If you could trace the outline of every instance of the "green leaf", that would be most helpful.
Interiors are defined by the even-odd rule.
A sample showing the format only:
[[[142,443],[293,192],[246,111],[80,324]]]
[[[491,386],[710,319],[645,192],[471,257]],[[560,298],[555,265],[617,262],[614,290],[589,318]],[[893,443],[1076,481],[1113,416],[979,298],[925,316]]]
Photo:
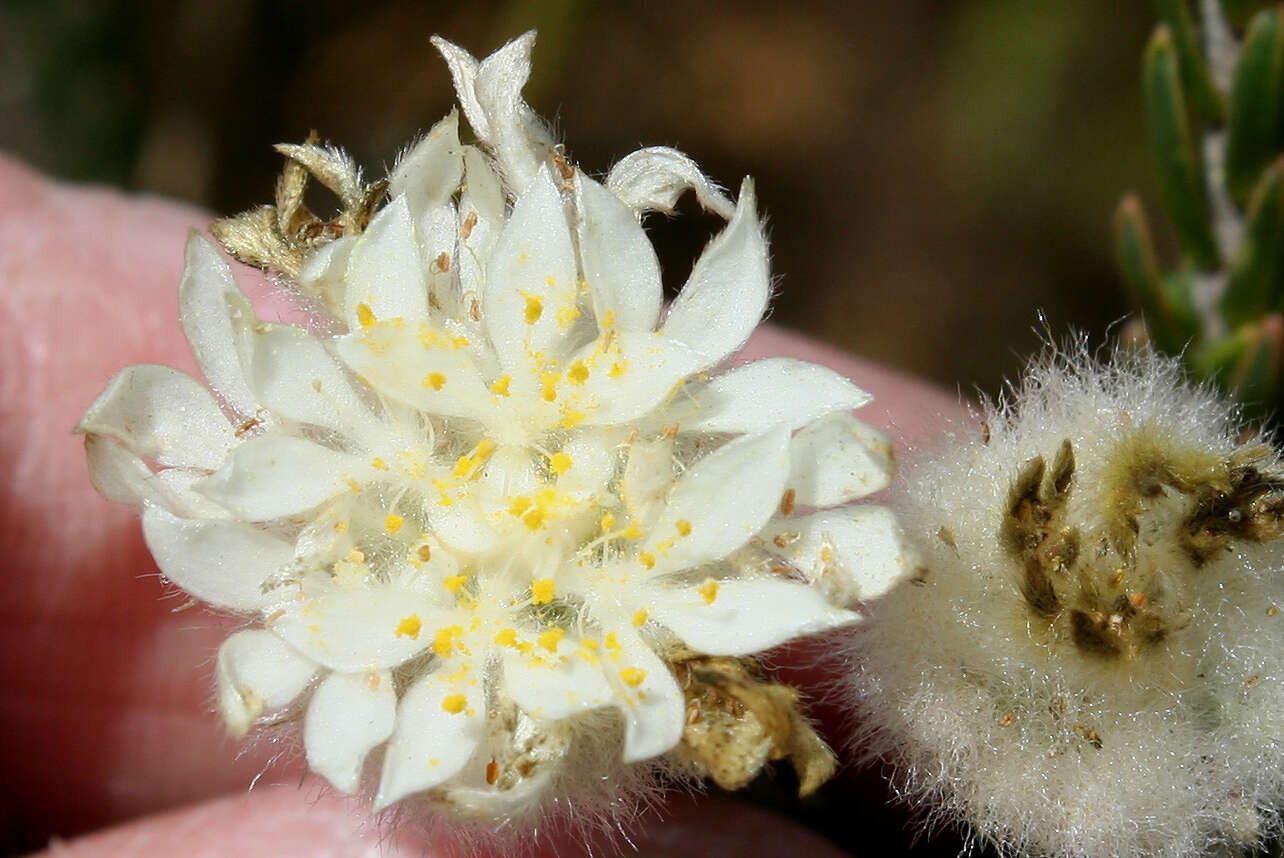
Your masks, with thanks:
[[[1219,307],[1230,326],[1235,327],[1258,319],[1269,311],[1282,309],[1284,269],[1284,160],[1278,160],[1265,171],[1253,192],[1247,215],[1242,239],[1229,273],[1227,288]]]
[[[1242,326],[1220,341],[1188,354],[1188,362],[1193,376],[1212,380],[1242,403],[1250,414],[1261,415],[1276,403],[1284,361],[1284,319],[1278,314],[1271,314],[1255,322]]]
[[[1229,131],[1225,163],[1227,185],[1232,197],[1241,207],[1245,205],[1262,169],[1278,154],[1284,141],[1281,133],[1284,129],[1284,30],[1278,10],[1273,8],[1261,12],[1254,18],[1243,43],[1235,70],[1229,106]]]
[[[1219,122],[1223,119],[1225,108],[1224,101],[1212,82],[1207,65],[1204,60],[1186,0],[1156,0],[1160,16],[1168,28],[1178,53],[1180,73],[1184,92],[1189,96],[1192,109],[1207,120]]]
[[[1128,194],[1120,203],[1114,219],[1115,254],[1122,278],[1142,313],[1150,339],[1159,350],[1172,354],[1180,353],[1195,335],[1197,329],[1189,278],[1179,274],[1165,280],[1161,274],[1141,202],[1135,194]]]
[[[1142,87],[1148,137],[1168,212],[1184,251],[1203,269],[1213,269],[1219,265],[1219,257],[1213,237],[1202,167],[1193,144],[1180,79],[1176,50],[1167,27],[1160,24],[1148,45],[1143,64]]]
[[[1262,9],[1272,5],[1272,0],[1220,0],[1220,5],[1223,13],[1228,22],[1235,28],[1241,31],[1245,30],[1253,15]]]

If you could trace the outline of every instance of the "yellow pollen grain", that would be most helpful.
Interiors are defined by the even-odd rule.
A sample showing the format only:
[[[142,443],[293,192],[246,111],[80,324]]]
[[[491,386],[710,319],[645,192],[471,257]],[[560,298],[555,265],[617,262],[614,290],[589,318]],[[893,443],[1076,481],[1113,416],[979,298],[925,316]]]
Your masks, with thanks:
[[[365,560],[365,555],[360,549],[353,547],[349,553],[349,559],[355,563],[363,563]]]
[[[468,578],[468,575],[455,575],[446,577],[443,581],[443,585],[447,590],[453,594],[458,595],[461,591]]]
[[[608,374],[609,378],[619,378],[627,369],[628,360],[620,360],[622,361],[613,362]]]
[[[617,634],[613,630],[605,635],[604,642],[606,648],[614,650],[620,648]]]
[[[585,419],[586,415],[584,413],[572,410],[567,410],[558,425],[564,429],[572,429]]]
[[[541,384],[542,390],[541,395],[544,400],[550,402],[555,401],[557,397],[556,386],[560,378],[559,374],[554,372],[546,372],[541,375]]]
[[[603,534],[609,532],[616,522],[616,518],[613,514],[608,512],[602,516],[599,523],[600,529]]]
[[[635,627],[641,627],[646,623],[649,615],[646,609],[638,609],[632,617],[632,625]]]
[[[370,328],[375,324],[376,320],[375,315],[367,303],[359,303],[356,308],[357,316],[359,324],[364,328]]]
[[[717,596],[719,585],[715,579],[711,578],[707,578],[697,589],[707,604],[713,604]]]
[[[509,388],[512,379],[510,375],[504,375],[497,379],[491,384],[490,389],[493,393],[502,396],[509,396]]]
[[[685,519],[681,519],[677,521],[675,526],[680,536],[685,537],[690,535],[692,528],[690,521]]]
[[[451,344],[454,349],[458,349],[469,346],[470,342],[466,337],[460,336],[452,337]]]
[[[371,466],[379,470],[388,470],[388,465],[381,457],[374,457],[371,461]]]
[[[474,456],[480,460],[488,457],[493,453],[497,446],[496,442],[490,439],[483,439],[478,443]]]
[[[560,328],[564,330],[569,328],[582,314],[581,310],[576,306],[572,304],[561,307],[558,311],[556,317],[557,322]]]
[[[572,466],[572,460],[570,456],[564,452],[560,452],[555,454],[550,458],[549,463],[551,470],[558,475],[564,474],[570,470]]]
[[[667,556],[674,546],[675,542],[673,539],[666,539],[656,543],[656,549],[660,552],[662,556]]]
[[[458,478],[466,476],[472,469],[475,463],[473,457],[467,455],[463,455],[458,458],[452,470],[452,476]]]
[[[517,633],[515,629],[511,628],[505,628],[495,635],[495,643],[504,646],[512,646],[516,643],[517,637]]]
[[[346,484],[352,493],[356,494],[362,492],[362,487],[353,478],[347,478]]]
[[[568,373],[568,379],[573,383],[578,384],[582,384],[589,378],[589,370],[582,360],[576,361],[572,364]]]
[[[532,602],[535,604],[547,604],[553,600],[555,589],[555,584],[553,578],[543,578],[532,581]]]
[[[387,532],[391,534],[395,534],[401,529],[404,524],[404,518],[396,514],[390,514],[386,517],[384,525]]]
[[[581,641],[581,645],[587,650],[596,650],[598,647],[598,643],[595,639],[587,638]]]
[[[467,697],[463,694],[452,694],[444,697],[442,701],[442,709],[451,714],[457,714],[464,711],[467,706]]]
[[[433,649],[436,654],[444,658],[450,656],[453,650],[455,639],[464,633],[461,625],[447,626],[437,630],[434,637]]]
[[[413,640],[417,640],[422,626],[421,618],[413,614],[400,621],[395,630],[395,637],[408,637]]]
[[[558,645],[565,635],[565,629],[558,627],[554,627],[542,633],[537,638],[538,644],[549,652],[556,652]]]
[[[422,386],[431,388],[435,390],[441,390],[446,382],[446,377],[441,373],[437,372],[433,372],[428,374],[422,382]]]
[[[640,524],[635,520],[630,522],[627,528],[623,531],[622,536],[627,539],[639,539],[642,535],[642,530]]]
[[[534,324],[541,318],[543,311],[543,305],[541,299],[537,296],[525,295],[526,303],[524,317],[526,324]]]
[[[647,674],[646,671],[636,667],[628,667],[619,671],[619,675],[622,681],[630,687],[637,688],[645,679]]]
[[[613,310],[607,309],[604,314],[602,321],[602,326],[605,328],[612,328],[615,324],[615,315]]]
[[[547,514],[545,510],[536,508],[538,509],[532,509],[521,518],[527,528],[533,531],[538,530],[543,526],[546,520]]]
[[[337,532],[342,533],[346,532],[349,528],[349,523],[346,521],[340,521],[335,523],[334,528]]]
[[[549,274],[546,278],[546,284],[551,287],[555,286],[557,281],[555,277]]]
[[[641,552],[639,555],[639,560],[645,568],[650,569],[654,567],[656,562],[655,556],[649,552]]]
[[[513,499],[509,506],[509,513],[514,516],[519,517],[523,515],[532,505],[532,500],[528,497],[524,496],[520,496]]]

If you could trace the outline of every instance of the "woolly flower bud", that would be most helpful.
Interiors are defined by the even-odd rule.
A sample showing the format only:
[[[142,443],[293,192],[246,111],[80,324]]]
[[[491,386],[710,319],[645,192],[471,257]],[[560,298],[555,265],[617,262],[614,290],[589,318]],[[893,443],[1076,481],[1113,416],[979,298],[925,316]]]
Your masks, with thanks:
[[[1242,440],[1233,409],[1211,392],[1184,384],[1176,364],[1154,356],[1120,356],[1102,365],[1081,352],[1038,364],[1008,401],[985,408],[981,431],[963,430],[937,458],[907,468],[899,511],[921,554],[922,567],[912,580],[879,602],[856,634],[855,699],[869,753],[893,762],[908,800],[925,803],[937,820],[964,820],[975,839],[996,845],[1002,853],[1065,856],[1188,856],[1247,850],[1278,830],[1284,790],[1284,675],[1280,661],[1284,648],[1284,472],[1277,453],[1261,438]]]
[[[182,324],[210,388],[166,366],[133,366],[119,374],[82,420],[94,482],[108,498],[142,505],[145,538],[165,576],[197,599],[256,619],[221,646],[216,669],[218,708],[233,735],[276,721],[301,720],[308,765],[342,792],[357,792],[369,767],[376,809],[407,801],[494,828],[513,819],[535,822],[551,808],[628,810],[630,794],[665,766],[740,787],[769,760],[790,757],[808,791],[832,773],[833,757],[799,712],[797,693],[760,675],[752,654],[857,619],[845,604],[887,588],[903,570],[897,535],[886,509],[843,505],[886,485],[893,469],[886,439],[850,415],[870,397],[830,369],[776,357],[713,373],[745,341],[765,310],[770,282],[766,246],[748,179],[734,205],[680,152],[652,148],[625,157],[600,184],[571,165],[521,98],[534,38],[530,33],[482,61],[439,39],[477,145],[462,143],[453,111],[401,157],[386,181],[367,185],[343,152],[311,143],[278,147],[289,159],[273,204],[215,224],[214,233],[237,257],[270,270],[326,319],[310,329],[260,321],[213,246],[194,236],[180,293]],[[663,313],[659,266],[639,219],[647,210],[666,209],[687,189],[729,222],[698,259],[678,299]],[[315,217],[301,202],[310,178],[333,190],[344,208],[332,221]]]

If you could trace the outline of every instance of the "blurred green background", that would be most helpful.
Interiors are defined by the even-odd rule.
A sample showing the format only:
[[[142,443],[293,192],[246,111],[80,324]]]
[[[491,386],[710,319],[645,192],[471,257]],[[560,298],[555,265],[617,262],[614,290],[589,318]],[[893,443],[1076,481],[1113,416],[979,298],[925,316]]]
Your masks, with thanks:
[[[579,0],[450,3],[374,0],[362,4],[290,0],[0,0],[0,147],[58,176],[190,199],[226,215],[268,199],[280,162],[270,144],[302,140],[313,127],[379,176],[402,144],[444,114],[453,100],[448,73],[427,42],[437,32],[482,55],[530,26],[541,30],[527,100],[555,123],[581,166],[599,173],[640,144],[678,145],[727,187],[752,173],[770,224],[778,296],[773,319],[849,349],[964,390],[995,390],[1039,344],[1040,310],[1056,336],[1076,325],[1100,338],[1128,309],[1111,262],[1110,217],[1121,192],[1134,186],[1158,210],[1143,144],[1138,85],[1140,54],[1155,16],[1148,3],[1034,0],[773,3],[739,0],[590,3]],[[647,222],[675,288],[717,220],[694,217]]]

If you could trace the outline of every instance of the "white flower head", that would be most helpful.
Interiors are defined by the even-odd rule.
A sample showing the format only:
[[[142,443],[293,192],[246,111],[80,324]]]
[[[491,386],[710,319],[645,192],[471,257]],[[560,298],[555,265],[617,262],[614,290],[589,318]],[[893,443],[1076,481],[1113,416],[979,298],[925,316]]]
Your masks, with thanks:
[[[372,751],[380,762],[373,805],[384,809],[412,796],[459,815],[494,821],[542,812],[553,803],[614,802],[618,791],[665,761],[705,774],[710,768],[685,732],[698,679],[681,687],[674,674],[700,658],[707,669],[855,619],[845,605],[889,587],[904,566],[889,512],[844,504],[885,486],[893,467],[886,439],[849,415],[870,397],[826,368],[780,357],[714,373],[745,341],[764,312],[769,290],[768,257],[750,180],[732,204],[681,152],[653,148],[628,155],[600,184],[570,164],[521,97],[534,39],[529,33],[481,62],[439,38],[476,144],[463,144],[453,111],[402,156],[384,184],[365,186],[344,154],[312,144],[280,148],[290,159],[275,205],[217,224],[216,233],[237,255],[273,269],[331,318],[323,332],[258,320],[215,248],[197,236],[190,240],[181,296],[183,326],[210,389],[165,366],[137,366],[120,373],[83,419],[93,479],[109,498],[142,504],[145,538],[165,576],[199,600],[260,619],[224,643],[217,663],[218,703],[230,731],[300,716],[309,766],[345,793],[359,790]],[[679,297],[664,311],[658,262],[639,220],[647,210],[667,210],[686,188],[729,222],[698,259]],[[312,217],[299,203],[309,175],[334,190],[346,208],[329,223]],[[790,708],[797,737],[815,737]]]
[[[1259,437],[1244,441],[1232,407],[1208,390],[1187,386],[1176,363],[1150,355],[1121,356],[1098,364],[1080,347],[1076,355],[1051,357],[1033,368],[1009,402],[985,408],[982,428],[955,434],[938,458],[907,467],[898,513],[919,544],[923,566],[912,582],[881,599],[857,633],[854,682],[867,752],[894,762],[906,795],[940,818],[965,821],[975,839],[996,845],[1001,853],[1083,858],[1241,854],[1279,832],[1284,789],[1284,669],[1284,575],[1284,472],[1277,453]]]

